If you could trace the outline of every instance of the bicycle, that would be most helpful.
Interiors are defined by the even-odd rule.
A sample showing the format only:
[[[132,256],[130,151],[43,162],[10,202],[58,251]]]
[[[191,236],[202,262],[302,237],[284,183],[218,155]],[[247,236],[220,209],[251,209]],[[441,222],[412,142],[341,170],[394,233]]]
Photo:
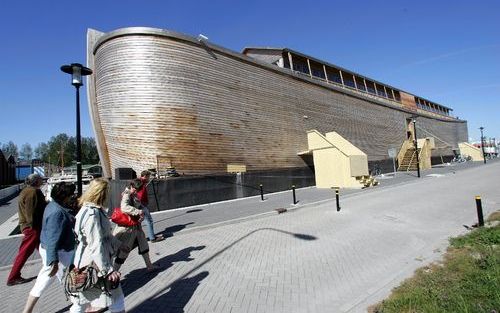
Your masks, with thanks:
[[[461,155],[457,155],[459,156],[455,156],[451,161],[451,163],[463,163],[471,160],[473,159],[469,156],[465,156],[465,157]]]
[[[380,176],[382,173],[380,167],[377,165],[375,165],[372,170],[371,169],[370,175],[375,177],[376,176]]]

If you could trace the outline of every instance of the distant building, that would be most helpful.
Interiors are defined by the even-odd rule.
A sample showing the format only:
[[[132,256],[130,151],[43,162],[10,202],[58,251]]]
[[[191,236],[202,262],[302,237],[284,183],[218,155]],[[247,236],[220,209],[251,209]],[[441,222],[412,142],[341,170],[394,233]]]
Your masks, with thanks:
[[[14,157],[12,156],[8,156],[10,157],[5,156],[4,154],[0,149],[0,186],[4,186],[13,184],[16,182],[15,175],[16,166]]]
[[[493,156],[497,156],[499,151],[499,147],[497,143],[496,142],[495,138],[486,139],[485,137],[484,142],[484,152],[486,155]],[[482,145],[481,141],[480,141],[472,143],[474,146],[480,149],[482,149]]]
[[[23,160],[17,161],[15,174],[17,182],[18,181],[24,181],[28,175],[32,173],[33,172],[33,168],[31,162],[32,161]]]

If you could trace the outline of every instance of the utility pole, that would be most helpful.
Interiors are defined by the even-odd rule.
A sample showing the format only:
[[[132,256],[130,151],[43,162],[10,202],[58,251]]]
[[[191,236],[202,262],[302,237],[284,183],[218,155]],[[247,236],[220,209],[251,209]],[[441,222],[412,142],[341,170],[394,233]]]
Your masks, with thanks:
[[[484,164],[486,164],[486,157],[484,147],[484,140],[483,133],[484,127],[481,126],[479,129],[480,129],[481,135],[481,143],[483,158]]]
[[[413,116],[412,119],[414,130],[414,145],[416,154],[417,168],[417,173],[419,179],[421,177],[420,170],[419,156],[418,149],[418,143],[416,129],[416,116]]]

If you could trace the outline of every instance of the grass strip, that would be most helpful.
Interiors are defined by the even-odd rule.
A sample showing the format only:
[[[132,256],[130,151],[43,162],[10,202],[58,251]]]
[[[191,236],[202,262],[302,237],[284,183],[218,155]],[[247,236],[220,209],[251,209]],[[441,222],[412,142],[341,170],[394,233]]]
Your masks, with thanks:
[[[496,212],[488,218],[490,226],[475,229],[466,235],[450,239],[450,246],[447,251],[442,262],[432,264],[417,270],[412,278],[406,280],[398,287],[394,289],[390,297],[369,310],[374,313],[402,313],[465,312],[484,312],[491,313],[500,311],[500,226],[498,222],[500,218],[500,212]]]

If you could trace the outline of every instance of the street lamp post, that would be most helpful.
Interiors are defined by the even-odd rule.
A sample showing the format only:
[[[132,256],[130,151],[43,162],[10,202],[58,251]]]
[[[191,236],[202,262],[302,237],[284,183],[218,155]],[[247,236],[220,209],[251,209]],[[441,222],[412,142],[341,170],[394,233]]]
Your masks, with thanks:
[[[79,197],[82,193],[82,175],[81,152],[81,145],[80,122],[80,96],[79,89],[83,84],[82,80],[82,76],[86,76],[92,74],[92,70],[78,63],[71,63],[73,64],[61,66],[61,70],[65,73],[72,75],[72,79],[71,83],[76,89],[76,152],[77,174],[77,191]]]
[[[416,116],[413,116],[412,119],[414,129],[414,145],[416,153],[417,169],[417,173],[419,179],[421,177],[420,170],[419,156],[418,149],[418,145],[416,129]]]
[[[481,126],[479,129],[480,129],[481,135],[481,143],[483,158],[484,164],[486,164],[486,157],[484,147],[484,140],[483,133],[484,127]]]

